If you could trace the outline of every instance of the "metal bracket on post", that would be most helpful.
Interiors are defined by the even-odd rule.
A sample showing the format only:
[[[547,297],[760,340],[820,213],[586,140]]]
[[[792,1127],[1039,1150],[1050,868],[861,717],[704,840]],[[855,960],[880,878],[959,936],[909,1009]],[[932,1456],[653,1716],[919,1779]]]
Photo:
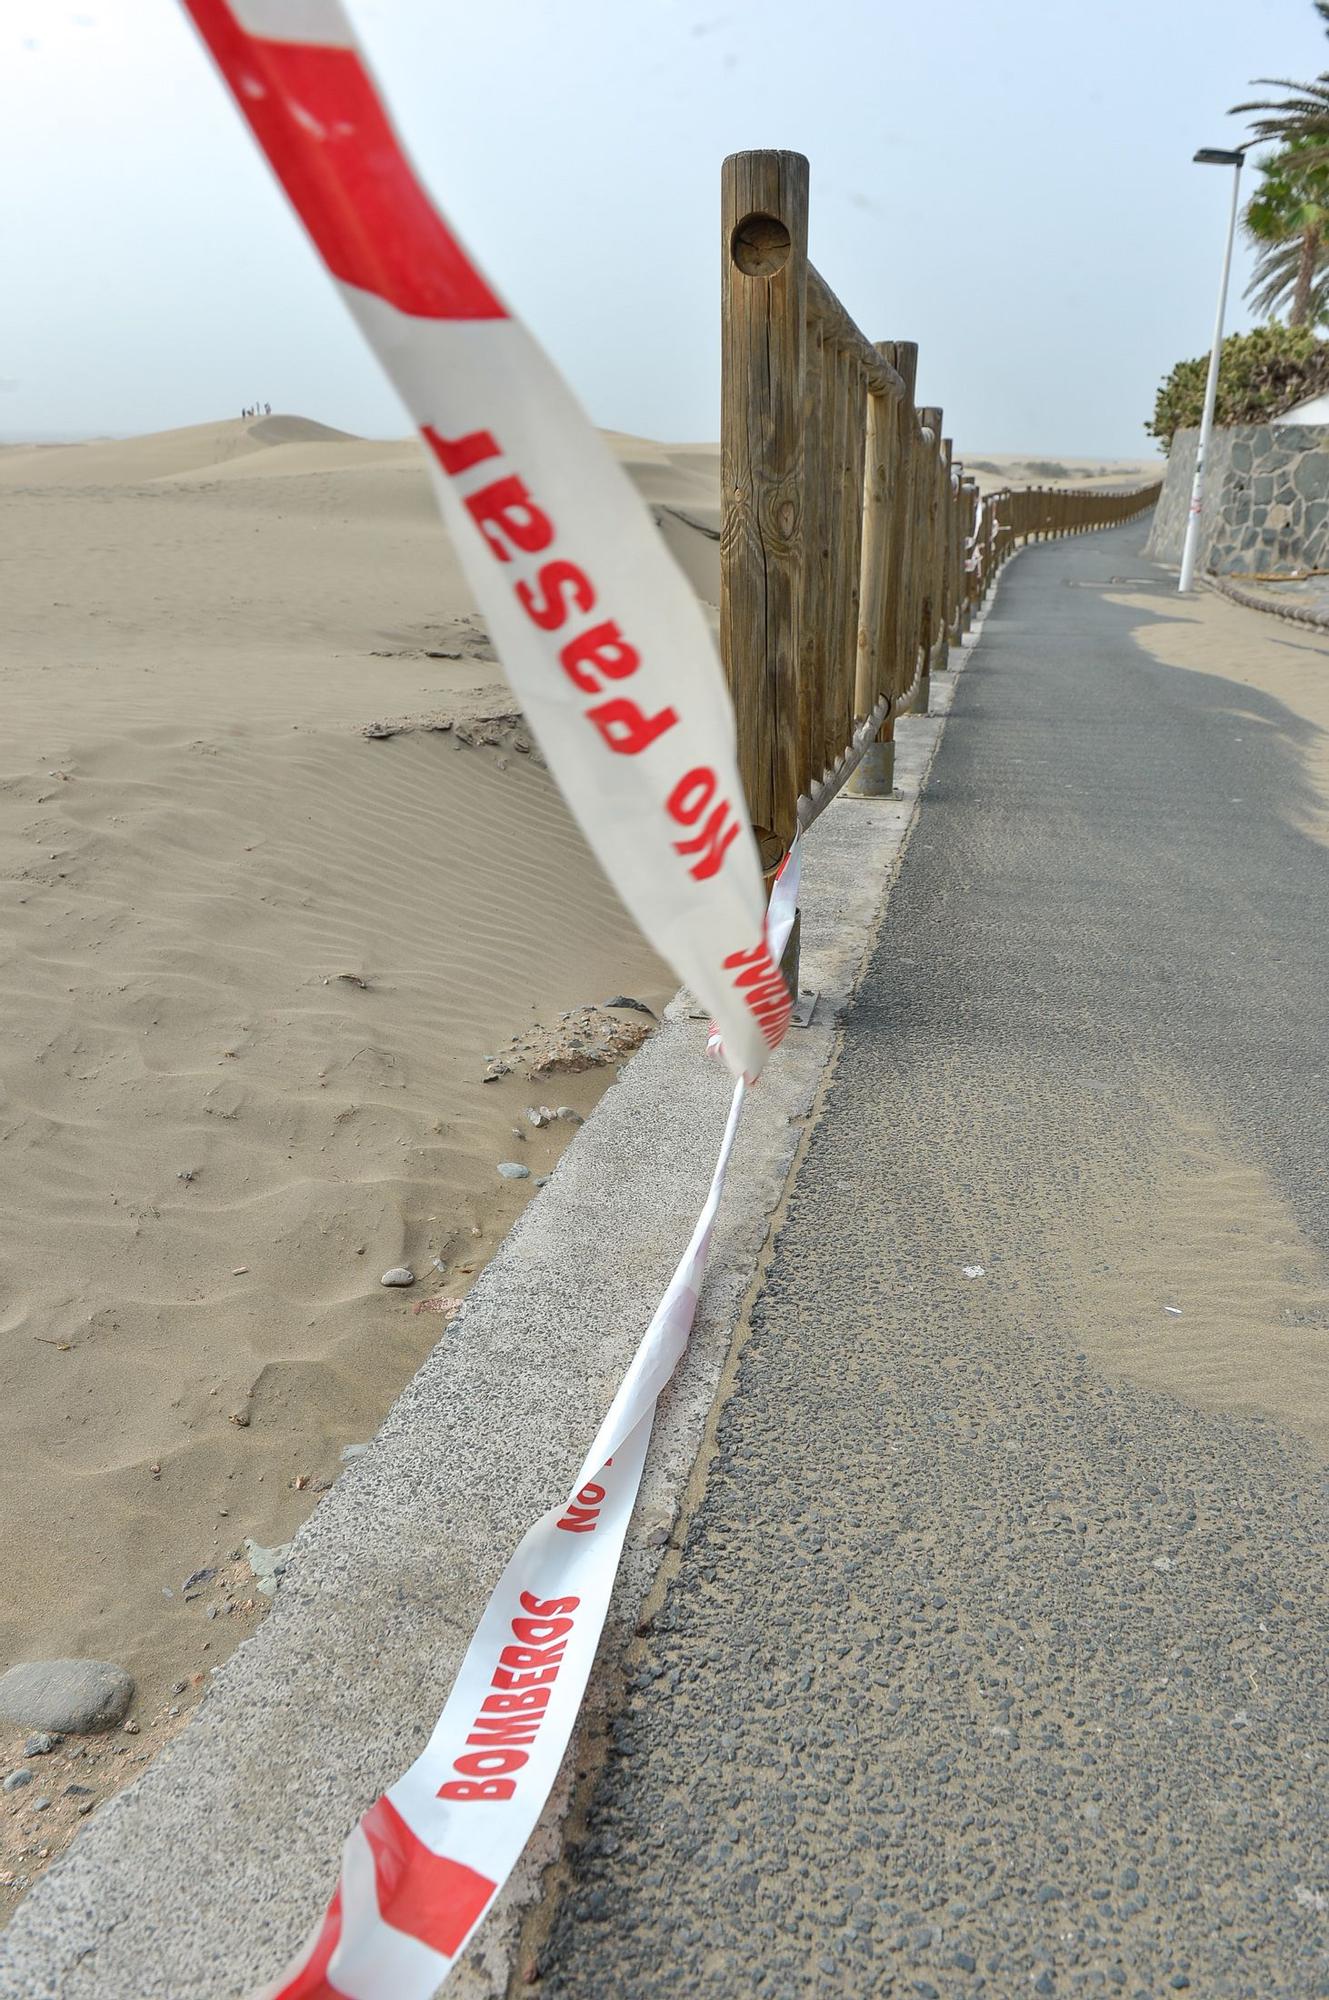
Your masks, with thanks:
[[[802,1028],[810,1025],[819,995],[813,990],[801,990],[799,984],[801,933],[801,909],[797,909],[779,969],[789,989],[792,1003],[791,1025]]]
[[[791,996],[791,1025],[804,1027],[809,1024],[818,996],[815,992],[800,992],[799,983],[801,936],[801,908],[796,908],[792,924],[778,968]],[[788,852],[788,844],[770,830],[758,826],[753,828],[763,872],[764,889],[768,900],[775,881]]]

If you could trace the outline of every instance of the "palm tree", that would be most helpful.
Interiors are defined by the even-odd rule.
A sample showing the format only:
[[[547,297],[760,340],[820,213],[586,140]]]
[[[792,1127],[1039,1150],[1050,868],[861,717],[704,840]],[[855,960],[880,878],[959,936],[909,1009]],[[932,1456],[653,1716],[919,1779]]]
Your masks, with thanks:
[[[1263,249],[1257,261],[1245,295],[1257,313],[1274,318],[1296,292],[1303,252],[1302,243],[1295,239],[1286,243],[1270,244]],[[1329,321],[1329,243],[1321,246],[1309,294],[1308,309],[1304,324],[1317,327]]]
[[[1307,134],[1293,140],[1260,163],[1262,181],[1243,212],[1247,235],[1264,250],[1246,295],[1270,313],[1288,303],[1288,325],[1297,326],[1309,323],[1317,280],[1329,254],[1329,164],[1315,165],[1313,160],[1324,155],[1329,144]]]
[[[1260,100],[1246,102],[1232,108],[1233,113],[1259,112],[1265,114],[1253,122],[1255,138],[1273,140],[1282,145],[1303,141],[1308,145],[1304,163],[1309,167],[1329,165],[1329,72],[1322,72],[1312,83],[1279,78],[1255,78],[1255,84],[1291,92],[1292,96],[1278,101]],[[1315,9],[1329,34],[1329,0],[1314,0]]]

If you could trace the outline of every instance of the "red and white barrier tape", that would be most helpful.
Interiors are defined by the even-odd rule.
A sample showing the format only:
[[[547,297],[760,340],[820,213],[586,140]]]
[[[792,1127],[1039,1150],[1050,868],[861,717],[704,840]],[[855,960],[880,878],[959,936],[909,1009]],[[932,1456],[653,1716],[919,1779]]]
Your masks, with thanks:
[[[419,1758],[363,1816],[346,1841],[338,1887],[320,1923],[282,1976],[251,2000],[431,2000],[519,1858],[550,1793],[571,1736],[601,1634],[649,1443],[656,1402],[687,1347],[723,1186],[748,1085],[738,1079],[708,1195],[689,1242],[563,1505],[553,1508],[528,1532],[509,1562],[481,1618],[434,1731]],[[788,939],[797,903],[801,854],[797,840],[771,892],[768,936],[777,963]]]
[[[537,345],[503,306],[415,180],[337,0],[184,0],[286,192],[426,442],[441,509],[509,676],[571,808],[632,915],[716,1017],[716,1044],[738,1079],[709,1194],[690,1240],[566,1500],[530,1529],[496,1585],[426,1749],[352,1829],[329,1909],[286,1973],[254,2000],[427,2000],[441,1984],[515,1864],[544,1806],[568,1743],[597,1647],[646,1455],[656,1401],[686,1347],[746,1088],[787,1028],[791,999],[777,969],[795,916],[800,860],[796,841],[764,910],[759,868],[737,774],[732,710],[702,613],[633,489]]]
[[[183,0],[340,292],[421,431],[445,522],[511,682],[554,773],[595,854],[642,930],[716,1017],[733,1074],[755,1076],[789,1024],[789,995],[766,951],[761,875],[737,771],[733,713],[711,636],[698,604],[635,490],[537,343],[501,302],[424,192],[393,130],[338,0]]]

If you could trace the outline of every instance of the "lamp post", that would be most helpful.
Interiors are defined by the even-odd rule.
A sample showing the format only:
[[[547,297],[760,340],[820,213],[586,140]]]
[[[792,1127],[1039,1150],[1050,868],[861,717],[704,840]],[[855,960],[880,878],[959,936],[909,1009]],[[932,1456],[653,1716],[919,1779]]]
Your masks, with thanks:
[[[1192,490],[1181,561],[1179,592],[1186,593],[1192,589],[1202,511],[1204,465],[1212,431],[1223,336],[1223,327],[1238,209],[1240,176],[1245,147],[1232,150],[1201,148],[1194,156],[1195,163],[1231,166],[1234,170],[1230,214],[1218,299],[1213,343],[1210,355],[1201,423],[1199,432]]]

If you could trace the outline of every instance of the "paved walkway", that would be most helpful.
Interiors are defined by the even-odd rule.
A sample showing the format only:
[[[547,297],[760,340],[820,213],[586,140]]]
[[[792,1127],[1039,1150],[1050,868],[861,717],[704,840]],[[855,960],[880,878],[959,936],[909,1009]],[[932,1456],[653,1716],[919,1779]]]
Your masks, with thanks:
[[[1323,1466],[1303,1440],[1249,1408],[1201,1408],[1098,1360],[1126,1274],[1111,1230],[1143,1213],[1196,1131],[1266,1189],[1307,1256],[1329,1258],[1324,1106],[1329,1029],[1329,905],[1325,848],[1298,827],[1305,727],[1267,698],[1153,660],[1107,578],[1155,576],[1134,594],[1169,593],[1137,526],[1027,552],[1009,573],[955,708],[755,1312],[700,1499],[679,1529],[678,1569],[630,1666],[630,1688],[539,1967],[547,2000],[764,1995],[1196,1995],[1329,1996],[1329,1631]],[[1154,1341],[1185,1340],[1160,1303]]]

